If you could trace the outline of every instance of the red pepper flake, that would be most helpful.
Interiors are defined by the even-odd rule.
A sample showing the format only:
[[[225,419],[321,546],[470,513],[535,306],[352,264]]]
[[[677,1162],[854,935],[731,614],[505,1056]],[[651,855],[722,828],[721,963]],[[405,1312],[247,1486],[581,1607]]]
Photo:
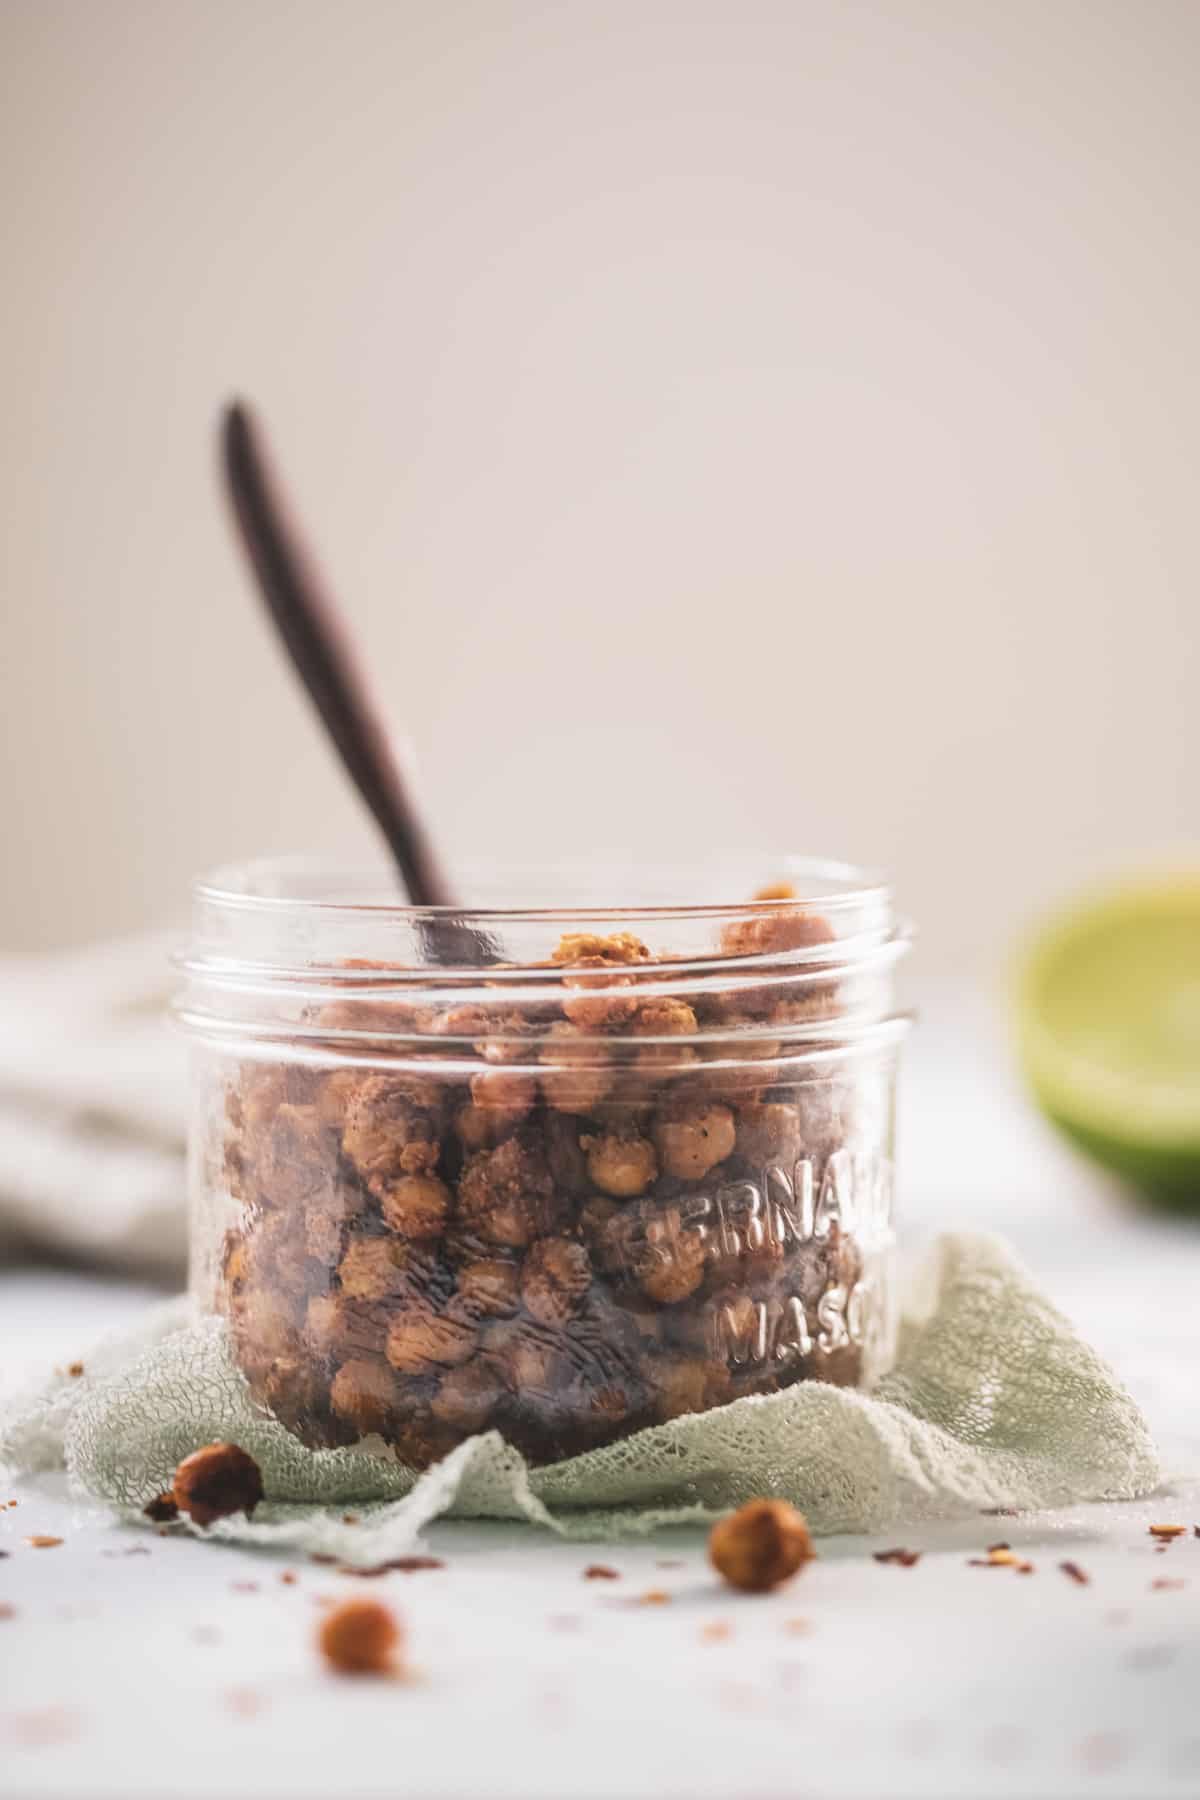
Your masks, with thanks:
[[[279,1577],[281,1584],[288,1585],[294,1585],[297,1581],[297,1575],[292,1570],[284,1570]]]
[[[620,1572],[611,1566],[602,1564],[592,1564],[587,1566],[583,1572],[583,1578],[587,1580],[615,1580],[620,1578]]]
[[[1115,1768],[1124,1760],[1126,1753],[1125,1741],[1119,1734],[1102,1732],[1093,1734],[1082,1741],[1079,1747],[1079,1759],[1089,1772],[1099,1774]]]
[[[670,1604],[672,1597],[668,1591],[660,1589],[649,1589],[637,1597],[635,1603],[641,1606],[658,1606]]]
[[[1158,1578],[1152,1581],[1150,1585],[1152,1591],[1177,1591],[1182,1589],[1187,1585],[1183,1579]]]
[[[235,1716],[245,1719],[253,1718],[263,1711],[265,1702],[261,1694],[250,1688],[234,1688],[229,1691],[226,1697],[228,1708]]]
[[[71,1741],[79,1737],[81,1730],[81,1714],[63,1706],[48,1706],[10,1714],[7,1720],[0,1721],[0,1736],[17,1747],[28,1748],[48,1747]]]
[[[9,1620],[17,1616],[17,1609],[10,1603],[4,1602],[0,1604],[0,1620]]]
[[[1080,1585],[1089,1585],[1090,1577],[1075,1561],[1063,1561],[1059,1566],[1062,1572],[1074,1582]]]
[[[1032,1563],[1021,1558],[1006,1545],[991,1546],[985,1557],[968,1559],[968,1566],[989,1567],[1009,1567],[1019,1574],[1034,1573],[1034,1567]]]
[[[1180,1524],[1151,1524],[1148,1528],[1149,1534],[1156,1538],[1169,1541],[1186,1534],[1187,1526]]]
[[[909,1549],[901,1548],[894,1548],[873,1553],[873,1559],[882,1564],[891,1564],[904,1567],[913,1567],[920,1559],[920,1553]]]
[[[19,1503],[17,1499],[10,1499],[7,1503],[8,1507],[12,1508],[16,1508]]]
[[[83,1376],[84,1372],[84,1362],[76,1360],[69,1364],[66,1371],[67,1375],[72,1378],[78,1378]]]
[[[34,1548],[60,1547],[64,1540],[58,1536],[47,1534],[34,1534],[23,1539],[27,1546]]]
[[[445,1563],[440,1559],[428,1556],[410,1555],[386,1560],[377,1564],[364,1566],[342,1565],[337,1568],[339,1574],[368,1578],[381,1576],[392,1571],[413,1572],[445,1568]]]

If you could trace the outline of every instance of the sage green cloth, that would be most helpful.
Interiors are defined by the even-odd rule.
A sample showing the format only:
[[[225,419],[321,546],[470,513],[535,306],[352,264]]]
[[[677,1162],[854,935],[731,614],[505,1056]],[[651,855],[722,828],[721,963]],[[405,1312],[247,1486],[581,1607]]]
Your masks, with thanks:
[[[16,1472],[65,1467],[81,1495],[137,1519],[146,1500],[167,1487],[178,1460],[209,1441],[236,1441],[260,1462],[267,1498],[252,1517],[221,1520],[208,1530],[211,1538],[371,1562],[410,1551],[424,1525],[439,1515],[520,1520],[571,1538],[602,1540],[646,1534],[663,1525],[708,1521],[754,1495],[783,1497],[800,1507],[817,1533],[870,1532],[997,1507],[1034,1510],[1091,1500],[1137,1498],[1159,1484],[1159,1465],[1145,1422],[1120,1382],[1041,1292],[1005,1243],[993,1237],[955,1234],[942,1238],[908,1299],[897,1366],[871,1394],[811,1382],[654,1427],[621,1442],[551,1466],[533,1469],[494,1432],[473,1438],[419,1478],[396,1462],[382,1445],[311,1452],[256,1406],[231,1357],[222,1324],[193,1321],[183,1300],[158,1308],[139,1332],[104,1344],[88,1358],[83,1378],[60,1377],[0,1424],[0,1463]]]

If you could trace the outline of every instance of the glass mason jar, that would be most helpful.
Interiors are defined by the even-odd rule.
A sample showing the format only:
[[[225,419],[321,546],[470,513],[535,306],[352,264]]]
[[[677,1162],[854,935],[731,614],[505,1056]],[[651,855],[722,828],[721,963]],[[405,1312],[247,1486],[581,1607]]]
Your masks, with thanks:
[[[869,1385],[894,1355],[892,1210],[895,1071],[908,1020],[893,1009],[893,970],[907,943],[885,887],[842,865],[731,858],[715,866],[570,882],[542,873],[472,887],[463,912],[398,905],[393,876],[289,861],[225,871],[198,884],[180,1013],[194,1041],[190,1285],[197,1307],[226,1318],[233,1355],[258,1402],[310,1446],[383,1440],[409,1466],[426,1467],[471,1434],[494,1428],[535,1464],[557,1461],[659,1422],[807,1380]],[[610,904],[632,890],[641,904]]]

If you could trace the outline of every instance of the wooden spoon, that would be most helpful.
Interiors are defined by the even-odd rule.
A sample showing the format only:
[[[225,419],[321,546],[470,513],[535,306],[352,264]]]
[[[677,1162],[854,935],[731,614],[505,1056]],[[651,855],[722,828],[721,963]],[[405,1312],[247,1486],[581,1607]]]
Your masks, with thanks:
[[[353,782],[386,839],[414,906],[449,906],[455,903],[450,884],[430,841],[340,609],[287,504],[269,458],[261,428],[246,403],[237,400],[225,410],[221,429],[223,466],[240,536],[271,618]]]

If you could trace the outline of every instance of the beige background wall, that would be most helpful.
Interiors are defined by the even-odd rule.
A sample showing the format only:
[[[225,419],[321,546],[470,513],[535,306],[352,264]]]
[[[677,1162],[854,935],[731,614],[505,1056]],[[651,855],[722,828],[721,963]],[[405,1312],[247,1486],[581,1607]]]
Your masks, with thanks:
[[[210,441],[217,403],[239,387],[259,400],[363,631],[452,845],[486,851],[624,844],[670,852],[764,839],[889,863],[935,961],[989,960],[1029,910],[1083,875],[1200,837],[1198,550],[1200,7],[1168,0],[818,4],[810,0],[278,4],[275,0],[4,0],[0,5],[0,605],[3,609],[0,946],[53,945],[169,915],[195,866],[260,849],[352,842],[356,815],[253,609],[214,494]]]

